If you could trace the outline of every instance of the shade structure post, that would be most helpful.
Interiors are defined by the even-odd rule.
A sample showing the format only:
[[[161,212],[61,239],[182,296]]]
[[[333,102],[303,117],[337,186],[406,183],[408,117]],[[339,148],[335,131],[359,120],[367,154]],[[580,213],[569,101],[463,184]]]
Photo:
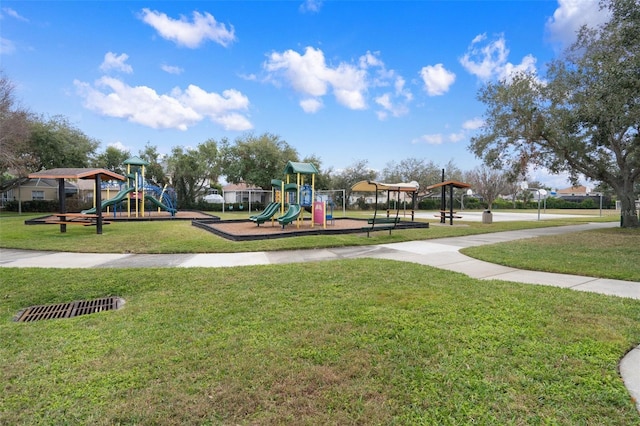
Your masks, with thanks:
[[[66,205],[65,178],[58,178],[58,188],[59,206],[60,214],[66,214]],[[66,233],[66,224],[61,222],[60,227],[60,233]],[[60,221],[62,222],[66,221],[66,216],[60,216]]]
[[[444,184],[441,189],[441,212],[440,223],[446,223],[445,210],[446,212],[446,188]],[[442,178],[441,182],[445,182],[445,169],[442,169]]]
[[[101,196],[102,198],[101,183],[101,178],[100,174],[96,174],[95,177],[96,197],[95,195],[96,203],[96,211],[97,215],[96,226],[96,234],[102,234],[103,221],[102,212],[102,203]]]
[[[450,225],[453,225],[453,189],[454,189],[453,185],[449,185],[450,193],[449,201],[450,203]]]

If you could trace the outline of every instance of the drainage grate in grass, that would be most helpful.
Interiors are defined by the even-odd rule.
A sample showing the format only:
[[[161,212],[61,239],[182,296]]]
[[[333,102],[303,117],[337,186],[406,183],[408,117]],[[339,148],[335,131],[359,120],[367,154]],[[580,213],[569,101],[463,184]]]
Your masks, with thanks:
[[[117,310],[124,304],[124,300],[118,297],[113,296],[99,299],[77,301],[52,305],[42,305],[29,307],[19,312],[14,319],[17,322],[27,322],[50,319],[68,318],[111,310]]]

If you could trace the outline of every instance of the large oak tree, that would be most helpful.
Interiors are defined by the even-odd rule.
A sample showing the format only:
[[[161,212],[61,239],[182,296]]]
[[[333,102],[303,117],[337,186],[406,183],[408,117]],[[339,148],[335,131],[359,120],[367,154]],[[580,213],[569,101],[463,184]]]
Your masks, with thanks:
[[[611,11],[611,20],[597,28],[582,27],[575,43],[566,51],[563,57],[552,62],[544,81],[531,74],[520,74],[507,81],[487,84],[479,93],[479,98],[487,107],[485,125],[477,137],[472,138],[470,149],[490,166],[510,168],[513,173],[523,172],[529,165],[546,167],[553,172],[568,172],[574,180],[580,175],[605,183],[615,190],[622,207],[622,227],[639,227],[635,202],[640,172],[640,3],[636,0],[610,0],[602,4]]]
[[[197,148],[174,147],[171,154],[167,160],[168,164],[168,171],[177,194],[179,208],[191,208],[195,206],[198,198],[202,195],[212,182],[217,182],[219,177],[220,169],[220,162],[217,141],[210,139],[198,145]]]
[[[222,174],[226,176],[228,182],[235,183],[244,183],[268,190],[271,188],[271,179],[283,179],[283,172],[288,161],[298,161],[298,154],[296,150],[278,136],[270,133],[265,133],[259,136],[248,134],[235,140],[233,144],[226,140],[221,141]]]

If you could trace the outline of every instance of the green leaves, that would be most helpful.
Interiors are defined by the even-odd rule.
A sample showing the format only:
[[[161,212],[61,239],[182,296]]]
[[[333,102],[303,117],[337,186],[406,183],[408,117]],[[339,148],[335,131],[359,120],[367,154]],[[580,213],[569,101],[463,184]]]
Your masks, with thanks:
[[[222,168],[229,182],[238,183],[243,182],[249,185],[259,187],[267,190],[271,188],[271,179],[282,179],[284,169],[288,161],[298,161],[298,154],[296,150],[278,136],[270,133],[265,133],[259,136],[251,134],[236,139],[233,145],[226,141],[221,147],[222,155]]]

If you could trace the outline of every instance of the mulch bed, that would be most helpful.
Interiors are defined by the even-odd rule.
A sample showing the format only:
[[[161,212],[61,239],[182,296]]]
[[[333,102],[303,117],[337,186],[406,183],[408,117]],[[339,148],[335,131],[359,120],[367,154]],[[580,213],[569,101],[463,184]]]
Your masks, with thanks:
[[[310,219],[302,221],[298,227],[295,222],[282,227],[277,221],[273,224],[269,221],[259,226],[248,220],[192,220],[193,225],[201,228],[227,239],[238,241],[268,239],[315,235],[333,235],[358,233],[367,234],[361,229],[369,226],[366,219],[337,218],[325,227],[316,224],[312,228]],[[399,223],[396,229],[419,228],[428,228],[429,224],[424,222],[413,222],[407,221]]]

